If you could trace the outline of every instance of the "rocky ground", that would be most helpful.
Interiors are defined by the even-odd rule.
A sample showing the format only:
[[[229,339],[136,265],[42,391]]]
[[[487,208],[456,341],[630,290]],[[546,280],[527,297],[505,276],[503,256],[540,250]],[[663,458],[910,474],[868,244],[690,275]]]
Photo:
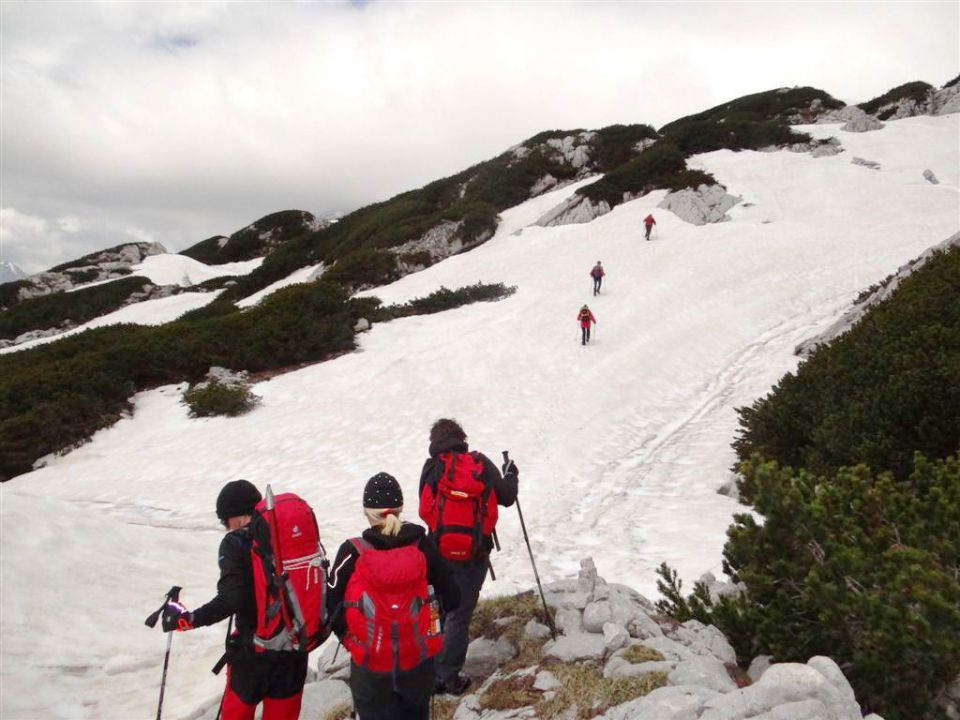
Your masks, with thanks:
[[[474,680],[473,691],[463,697],[441,696],[435,699],[434,720],[512,720],[520,718],[630,720],[863,720],[852,689],[835,662],[827,657],[813,657],[806,663],[771,663],[768,657],[757,657],[746,672],[737,665],[734,650],[719,629],[694,621],[680,623],[658,614],[651,601],[626,586],[609,583],[598,577],[592,559],[582,560],[580,576],[544,585],[546,600],[553,614],[558,636],[553,640],[538,596],[535,591],[483,601],[475,613],[465,672]],[[331,642],[321,653],[316,674],[305,689],[303,717],[333,720],[350,715],[349,654]],[[732,588],[716,581],[710,590],[721,593]],[[882,720],[878,715],[868,715],[868,720]]]

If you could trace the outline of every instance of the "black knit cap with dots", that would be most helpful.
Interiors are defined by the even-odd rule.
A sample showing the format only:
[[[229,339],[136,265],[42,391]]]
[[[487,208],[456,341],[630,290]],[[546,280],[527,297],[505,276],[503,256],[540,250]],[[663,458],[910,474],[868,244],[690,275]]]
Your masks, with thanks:
[[[403,496],[401,488],[397,480],[388,473],[380,472],[369,479],[365,487],[363,497],[363,506],[370,509],[397,508],[403,506]]]

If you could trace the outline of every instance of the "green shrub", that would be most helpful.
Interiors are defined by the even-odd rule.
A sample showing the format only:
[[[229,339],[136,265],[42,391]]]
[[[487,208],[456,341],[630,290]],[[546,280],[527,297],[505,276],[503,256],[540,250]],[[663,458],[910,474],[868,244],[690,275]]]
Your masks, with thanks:
[[[191,417],[228,416],[236,416],[248,412],[259,403],[260,398],[252,392],[247,384],[225,384],[213,379],[190,387],[183,395],[184,402],[189,406]]]
[[[768,396],[739,411],[741,430],[734,446],[741,461],[757,454],[785,465],[823,472],[863,463],[873,468],[889,470],[902,479],[911,471],[914,452],[919,451],[931,458],[942,458],[957,452],[960,428],[960,247],[938,254],[902,282],[891,298],[870,310],[850,331],[826,346],[821,347],[794,372],[784,376]]]
[[[68,293],[59,292],[24,300],[0,312],[0,338],[11,339],[29,330],[43,330],[62,326],[67,322],[78,325],[122,307],[133,293],[142,291],[151,285],[148,278],[133,276]]]
[[[453,290],[443,287],[427,296],[413,299],[407,303],[377,308],[373,313],[373,321],[383,321],[416,315],[430,314],[440,312],[476,302],[490,302],[505,298],[517,291],[515,286],[505,286],[501,283],[489,284],[478,283]]]
[[[273,248],[310,232],[310,224],[314,219],[312,214],[299,210],[287,210],[270,214],[261,218],[250,225],[232,234],[229,238],[219,235],[204,240],[179,253],[209,265],[250,260],[270,253]]]
[[[348,288],[357,289],[385,284],[400,277],[396,261],[396,256],[388,251],[372,249],[362,249],[345,256],[324,274],[324,280],[339,283]]]
[[[685,187],[695,187],[703,183],[709,184],[716,181],[709,174],[687,169],[683,153],[673,143],[661,140],[631,161],[615,170],[611,171],[598,181],[581,189],[577,192],[595,202],[605,201],[612,207],[624,202],[624,194],[642,195],[656,188],[681,189]]]
[[[918,102],[926,100],[928,94],[933,88],[930,84],[920,81],[914,81],[898,86],[871,100],[857,105],[868,114],[874,114],[883,106],[904,99],[912,99]]]

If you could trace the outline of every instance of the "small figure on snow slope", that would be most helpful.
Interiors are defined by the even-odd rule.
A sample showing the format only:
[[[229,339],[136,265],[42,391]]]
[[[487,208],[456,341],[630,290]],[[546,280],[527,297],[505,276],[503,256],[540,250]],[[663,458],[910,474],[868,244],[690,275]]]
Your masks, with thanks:
[[[429,458],[425,461],[420,480],[420,516],[427,524],[442,557],[447,560],[460,593],[460,607],[445,614],[443,649],[437,661],[437,691],[461,695],[471,681],[460,674],[466,658],[470,622],[490,564],[489,556],[494,544],[492,539],[498,516],[498,506],[511,507],[517,498],[518,472],[514,463],[504,464],[504,475],[484,454],[469,451],[464,431],[454,419],[438,419],[430,429]]]
[[[643,221],[645,228],[645,238],[648,242],[651,238],[651,234],[652,228],[657,224],[651,213]]]
[[[363,509],[370,526],[361,536],[344,542],[339,549],[330,575],[330,595],[333,629],[351,655],[350,685],[355,709],[361,720],[427,720],[435,682],[435,657],[443,645],[439,614],[453,612],[460,603],[459,590],[433,541],[419,525],[400,521],[399,517],[404,505],[402,491],[396,479],[386,473],[378,473],[367,482],[363,496]],[[393,641],[380,642],[392,636]]]
[[[582,345],[586,345],[590,341],[591,327],[591,323],[596,324],[596,319],[586,304],[584,304],[580,310],[577,317],[581,330],[581,337]]]
[[[605,276],[605,272],[603,268],[600,260],[598,260],[595,266],[591,269],[590,274],[593,279],[593,292],[594,296],[599,295],[603,277]]]

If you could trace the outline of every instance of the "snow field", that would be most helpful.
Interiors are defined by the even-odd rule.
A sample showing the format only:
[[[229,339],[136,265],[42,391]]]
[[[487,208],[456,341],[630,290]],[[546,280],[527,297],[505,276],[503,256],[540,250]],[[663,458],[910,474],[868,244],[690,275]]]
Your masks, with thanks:
[[[217,575],[214,500],[224,482],[240,477],[301,494],[314,505],[328,552],[365,527],[360,506],[364,481],[381,469],[398,476],[406,497],[406,519],[416,520],[417,484],[431,422],[442,415],[460,419],[473,446],[498,461],[506,448],[520,467],[521,500],[540,575],[545,581],[577,571],[579,559],[593,555],[601,575],[655,597],[655,569],[663,560],[678,568],[688,587],[704,570],[718,571],[726,527],[740,506],[715,491],[729,476],[737,406],[749,404],[797,364],[793,346],[830,325],[860,291],[955,231],[960,223],[958,116],[897,121],[878,132],[854,136],[825,125],[811,131],[838,135],[848,151],[830,159],[790,153],[716,152],[694,159],[752,207],[735,206],[730,222],[696,228],[657,208],[662,191],[626,204],[588,224],[548,228],[525,226],[574,191],[570,186],[506,212],[494,240],[372,293],[388,304],[483,280],[518,286],[511,298],[378,325],[361,337],[360,351],[258,384],[263,404],[245,417],[190,420],[174,385],[137,395],[135,413],[47,467],[1,485],[2,557],[3,718],[145,718],[154,714],[165,638],[141,625],[172,584],[184,585],[183,599],[191,608],[212,598]],[[223,626],[175,636],[164,716],[194,718],[218,701],[223,682],[206,671],[220,655]],[[498,529],[503,551],[492,558],[499,581],[485,584],[485,595],[529,588],[533,580],[515,509],[503,509]],[[594,342],[582,348],[575,318],[581,304],[589,303],[599,322]],[[593,298],[588,271],[599,258],[608,272],[601,296]],[[652,210],[659,224],[653,242],[642,240],[641,219]],[[883,163],[880,172],[849,164],[853,154]],[[919,175],[928,166],[944,184],[931,186]]]

